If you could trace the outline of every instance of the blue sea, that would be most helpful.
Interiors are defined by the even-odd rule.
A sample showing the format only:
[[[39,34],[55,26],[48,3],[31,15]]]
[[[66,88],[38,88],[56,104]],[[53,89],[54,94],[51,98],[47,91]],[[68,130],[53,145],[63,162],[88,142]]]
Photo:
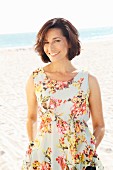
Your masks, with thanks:
[[[0,48],[5,48],[20,47],[33,46],[35,44],[36,38],[37,33],[35,32],[31,32],[27,33],[23,33],[9,34],[0,34]],[[108,36],[110,36],[108,37],[113,36],[113,27],[100,27],[96,28],[88,28],[77,30],[79,31],[79,35],[80,41],[86,41],[98,39],[103,38]]]

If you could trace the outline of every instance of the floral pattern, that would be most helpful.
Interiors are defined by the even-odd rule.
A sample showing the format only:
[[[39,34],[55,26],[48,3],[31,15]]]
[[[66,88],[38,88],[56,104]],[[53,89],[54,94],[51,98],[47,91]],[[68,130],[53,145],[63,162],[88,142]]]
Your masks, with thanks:
[[[34,141],[29,146],[23,161],[22,170],[85,170],[87,166],[95,167],[99,170],[103,170],[103,167],[99,159],[95,149],[95,138],[90,131],[88,127],[87,122],[90,117],[89,102],[88,103],[89,96],[88,77],[88,73],[84,71],[80,71],[74,78],[68,81],[58,81],[49,79],[42,68],[38,68],[37,70],[33,72],[33,76],[35,88],[35,92],[37,99],[38,105],[37,122],[38,126],[37,130],[37,134]]]

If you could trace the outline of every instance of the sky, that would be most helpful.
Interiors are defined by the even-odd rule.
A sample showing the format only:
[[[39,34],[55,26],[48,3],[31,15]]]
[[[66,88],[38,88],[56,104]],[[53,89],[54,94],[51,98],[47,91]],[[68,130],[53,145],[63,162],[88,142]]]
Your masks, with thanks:
[[[113,15],[112,4],[112,0],[0,0],[0,34],[12,33],[27,32],[37,32],[44,23],[48,20],[55,17],[62,17],[67,19],[74,24],[77,29],[83,28],[98,27],[109,26],[113,26]]]

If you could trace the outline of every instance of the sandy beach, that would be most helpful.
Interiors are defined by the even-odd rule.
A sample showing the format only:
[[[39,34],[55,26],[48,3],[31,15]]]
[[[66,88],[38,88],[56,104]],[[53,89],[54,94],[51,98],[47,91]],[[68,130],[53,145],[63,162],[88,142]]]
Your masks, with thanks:
[[[0,49],[0,170],[20,170],[21,168],[22,161],[24,157],[26,149],[27,149],[28,141],[26,129],[27,105],[26,100],[26,95],[25,90],[26,82],[30,74],[38,67],[44,65],[41,60],[39,56],[34,52],[33,48],[27,47],[29,48],[18,48],[4,49]],[[92,74],[96,76],[99,82],[101,90],[103,107],[103,111],[104,115],[106,128],[105,135],[102,141],[97,150],[97,152],[106,170],[113,170],[113,39],[109,38],[105,39],[92,41],[82,42],[82,48],[81,55],[76,57],[73,61],[76,67],[86,69]],[[91,121],[89,121],[89,127],[91,127]]]

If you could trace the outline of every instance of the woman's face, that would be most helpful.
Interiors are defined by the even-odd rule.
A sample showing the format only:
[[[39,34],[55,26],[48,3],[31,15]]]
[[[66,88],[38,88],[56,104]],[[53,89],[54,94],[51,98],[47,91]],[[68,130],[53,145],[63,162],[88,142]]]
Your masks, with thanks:
[[[51,62],[55,62],[60,60],[65,59],[68,57],[68,53],[69,47],[66,37],[63,36],[61,29],[57,28],[52,28],[48,30],[45,37],[44,42],[44,51],[49,58]]]

